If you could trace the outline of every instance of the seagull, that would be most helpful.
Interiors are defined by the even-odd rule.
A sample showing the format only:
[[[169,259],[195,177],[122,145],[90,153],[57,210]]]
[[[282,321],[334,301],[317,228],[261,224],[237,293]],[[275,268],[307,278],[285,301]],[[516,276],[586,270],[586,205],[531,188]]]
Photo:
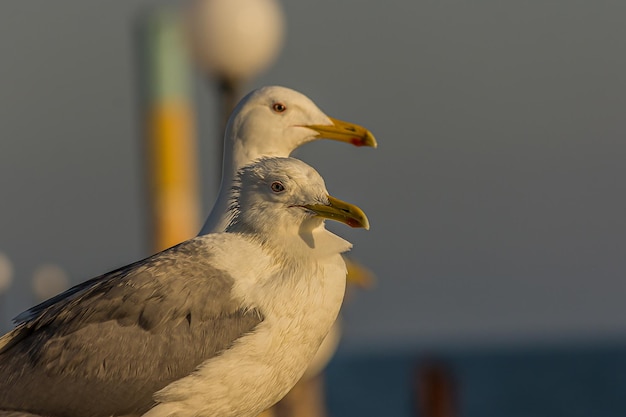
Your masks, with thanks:
[[[264,158],[239,170],[230,191],[229,222],[224,232],[201,235],[152,256],[87,281],[72,288],[24,312],[16,318],[17,327],[0,339],[0,417],[97,417],[120,416],[171,417],[254,417],[281,399],[300,378],[338,315],[345,289],[346,266],[340,254],[352,248],[350,243],[325,229],[324,219],[333,219],[353,227],[370,228],[362,209],[328,195],[323,179],[313,168],[295,158]]]
[[[280,86],[267,86],[252,91],[241,100],[232,112],[225,130],[222,180],[220,190],[215,205],[199,234],[222,232],[230,222],[232,214],[229,210],[230,189],[235,175],[239,169],[260,158],[267,157],[288,157],[295,149],[304,144],[322,138],[345,142],[357,146],[377,147],[377,142],[370,131],[361,126],[329,117],[321,111],[313,101],[303,94],[292,89]]]
[[[229,191],[238,169],[261,157],[274,156],[287,157],[299,146],[318,139],[331,139],[358,146],[377,147],[376,139],[370,131],[361,126],[329,117],[309,98],[300,92],[281,86],[267,86],[252,91],[241,100],[233,111],[228,121],[224,136],[224,149],[221,186],[215,205],[199,234],[222,232],[230,222],[229,201]],[[349,283],[365,276],[369,277],[366,269],[348,258],[343,257],[349,271],[348,277]],[[307,374],[318,372],[329,360],[335,350],[322,349],[312,362],[313,370],[308,370]],[[336,346],[340,330],[336,328],[331,333],[332,337],[322,345],[325,347]]]

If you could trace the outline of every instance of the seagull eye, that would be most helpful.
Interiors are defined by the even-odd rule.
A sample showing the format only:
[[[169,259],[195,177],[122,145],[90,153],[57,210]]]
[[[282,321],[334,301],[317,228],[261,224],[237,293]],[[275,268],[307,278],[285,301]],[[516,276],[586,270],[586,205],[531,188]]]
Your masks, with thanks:
[[[285,188],[284,186],[281,182],[277,181],[276,181],[271,184],[271,188],[273,192],[279,193],[285,190]]]
[[[287,107],[282,103],[278,102],[279,103],[274,103],[272,107],[275,112],[277,113],[281,113],[285,111],[286,111]]]

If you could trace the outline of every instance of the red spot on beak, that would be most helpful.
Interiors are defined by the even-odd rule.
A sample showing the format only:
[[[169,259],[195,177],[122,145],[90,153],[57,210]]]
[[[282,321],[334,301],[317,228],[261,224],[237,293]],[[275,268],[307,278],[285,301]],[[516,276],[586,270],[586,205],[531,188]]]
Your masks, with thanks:
[[[354,227],[359,227],[363,226],[357,221],[349,218],[346,223],[351,227],[356,228]]]
[[[364,141],[360,138],[351,138],[350,141],[354,146],[360,147],[364,145]]]

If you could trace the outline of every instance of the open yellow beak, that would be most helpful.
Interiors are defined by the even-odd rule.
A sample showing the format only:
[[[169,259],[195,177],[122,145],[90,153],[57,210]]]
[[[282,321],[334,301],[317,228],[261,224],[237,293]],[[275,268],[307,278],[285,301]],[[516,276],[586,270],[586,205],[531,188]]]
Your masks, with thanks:
[[[319,137],[329,139],[350,143],[356,146],[366,146],[375,148],[377,147],[377,143],[372,133],[364,127],[351,123],[332,118],[328,118],[332,121],[332,125],[307,125],[303,126],[316,131],[319,135]]]
[[[341,222],[355,228],[362,228],[369,229],[369,222],[364,212],[358,207],[328,195],[329,205],[321,204],[312,204],[304,205],[302,206],[316,213],[317,216]]]

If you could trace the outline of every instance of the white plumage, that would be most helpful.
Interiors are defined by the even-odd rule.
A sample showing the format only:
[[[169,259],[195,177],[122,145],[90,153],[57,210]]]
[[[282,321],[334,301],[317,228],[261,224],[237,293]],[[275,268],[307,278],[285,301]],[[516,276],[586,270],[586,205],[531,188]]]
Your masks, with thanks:
[[[339,254],[349,249],[349,243],[325,230],[322,219],[327,216],[362,228],[368,221],[359,209],[326,196],[323,181],[314,170],[298,160],[266,157],[286,157],[298,146],[323,137],[362,146],[377,146],[370,132],[359,126],[328,117],[306,96],[284,87],[265,87],[248,94],[232,113],[225,134],[223,179],[218,199],[199,236],[139,262],[85,282],[25,312],[17,317],[18,327],[0,339],[0,416],[25,416],[31,413],[52,417],[140,415],[148,410],[148,416],[254,416],[282,398],[301,376],[334,321],[342,301],[345,282],[345,265]],[[270,178],[289,186],[288,193],[272,191]],[[285,205],[286,195],[294,201]]]
[[[348,242],[324,229],[324,218],[331,218],[357,227],[369,227],[362,210],[329,196],[318,173],[303,162],[289,158],[266,158],[240,170],[231,191],[230,220],[225,232],[199,236],[151,257],[79,285],[21,314],[18,327],[0,339],[0,416],[25,416],[29,413],[51,417],[92,417],[144,415],[148,417],[253,417],[279,400],[299,380],[338,314],[344,294],[346,269],[340,254],[351,248]]]
[[[227,125],[224,137],[223,171],[220,191],[216,202],[206,222],[201,230],[201,234],[219,232],[224,230],[230,219],[228,218],[229,192],[234,176],[238,169],[260,158],[267,157],[288,157],[295,149],[304,144],[319,139],[329,139],[345,142],[357,146],[377,147],[377,143],[373,135],[367,129],[355,124],[328,117],[306,96],[294,90],[279,86],[268,86],[253,91],[241,100],[232,113]]]

